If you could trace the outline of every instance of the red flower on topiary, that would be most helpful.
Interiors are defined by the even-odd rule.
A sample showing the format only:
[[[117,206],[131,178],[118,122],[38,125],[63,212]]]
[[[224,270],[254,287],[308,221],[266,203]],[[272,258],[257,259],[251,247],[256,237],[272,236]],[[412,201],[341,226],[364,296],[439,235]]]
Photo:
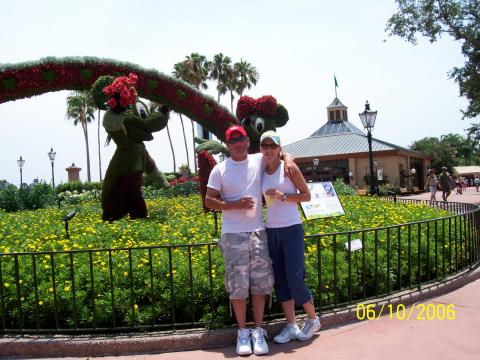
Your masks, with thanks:
[[[134,87],[132,87],[136,85],[138,78],[136,74],[130,73],[128,77],[122,76],[115,79],[113,83],[103,89],[104,94],[111,97],[107,102],[107,105],[112,109],[118,109],[119,105],[124,108],[131,104],[135,103],[137,99],[137,93]]]

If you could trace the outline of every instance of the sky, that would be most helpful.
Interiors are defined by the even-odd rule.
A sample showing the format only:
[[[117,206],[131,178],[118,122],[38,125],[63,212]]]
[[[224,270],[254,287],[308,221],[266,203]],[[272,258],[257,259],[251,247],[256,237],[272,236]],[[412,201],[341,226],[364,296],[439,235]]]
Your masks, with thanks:
[[[358,114],[363,111],[366,99],[378,113],[372,137],[406,147],[421,138],[452,133],[465,134],[472,120],[462,120],[461,110],[467,107],[466,99],[460,98],[457,84],[447,75],[454,66],[462,66],[464,62],[460,49],[461,44],[446,37],[432,44],[421,37],[416,47],[385,32],[386,21],[396,10],[394,0],[340,0],[336,1],[312,0],[283,1],[269,0],[218,1],[214,0],[142,1],[117,1],[20,0],[0,2],[1,46],[0,63],[19,63],[49,56],[91,56],[135,63],[170,75],[174,65],[195,51],[211,59],[220,52],[237,62],[243,59],[254,65],[259,73],[259,83],[243,94],[255,97],[272,95],[289,110],[290,120],[285,126],[277,129],[285,145],[308,137],[327,121],[327,107],[335,97],[334,73],[338,81],[337,96],[348,108],[349,121],[363,130]],[[68,181],[66,169],[74,163],[81,168],[80,177],[83,182],[87,179],[85,142],[82,130],[66,117],[66,98],[70,92],[63,91],[0,104],[0,179],[19,185],[20,178],[17,160],[21,155],[24,160],[23,181],[30,184],[35,178],[51,183],[51,165],[47,154],[52,146],[56,154],[54,168],[55,184]],[[173,171],[173,163],[166,130],[161,130],[145,145],[161,171]],[[173,113],[168,123],[173,137],[177,166],[187,162],[179,116]],[[91,123],[89,129],[92,181],[99,181],[99,167],[97,137],[97,123]],[[101,128],[101,154],[103,175],[115,148],[114,144],[104,147],[106,132]],[[211,81],[206,93],[216,98],[215,84]],[[190,120],[184,119],[188,138],[192,136]],[[223,96],[220,102],[229,108],[229,96]],[[192,150],[190,146],[190,163],[193,168]]]

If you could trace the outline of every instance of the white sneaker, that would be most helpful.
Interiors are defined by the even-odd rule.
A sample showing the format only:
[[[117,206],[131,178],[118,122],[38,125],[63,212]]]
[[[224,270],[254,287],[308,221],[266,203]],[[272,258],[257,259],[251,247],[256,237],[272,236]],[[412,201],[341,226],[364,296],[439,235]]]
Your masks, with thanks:
[[[248,355],[252,354],[251,337],[251,333],[250,329],[249,329],[243,328],[245,329],[238,329],[237,336],[237,338],[236,353],[241,356]]]
[[[301,331],[300,330],[297,324],[293,324],[287,323],[278,335],[273,338],[274,342],[281,344],[289,342],[289,341],[297,338],[297,334]]]
[[[251,335],[253,346],[253,353],[257,355],[259,355],[268,354],[269,350],[268,346],[266,342],[267,333],[266,330],[260,327],[258,327],[253,330]]]
[[[321,328],[321,326],[319,318],[318,317],[314,320],[307,318],[307,319],[304,323],[301,330],[300,331],[297,335],[297,339],[301,341],[306,341],[312,338],[313,334]]]

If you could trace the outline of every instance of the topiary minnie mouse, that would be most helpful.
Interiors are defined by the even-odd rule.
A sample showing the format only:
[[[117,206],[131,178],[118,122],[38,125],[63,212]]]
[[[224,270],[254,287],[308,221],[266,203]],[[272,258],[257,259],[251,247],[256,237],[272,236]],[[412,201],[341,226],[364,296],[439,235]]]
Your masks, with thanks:
[[[103,120],[103,126],[108,134],[107,143],[113,139],[117,147],[107,169],[103,183],[101,203],[103,212],[102,219],[111,222],[121,218],[127,214],[132,218],[147,218],[147,208],[141,192],[142,178],[144,172],[154,182],[161,187],[167,187],[168,183],[163,175],[157,168],[154,161],[148,153],[142,141],[149,141],[153,139],[152,133],[163,129],[167,124],[169,117],[169,108],[161,105],[160,110],[149,112],[145,104],[138,100],[138,96],[134,87],[137,81],[137,76],[132,73],[128,75],[115,78],[109,76],[103,76],[98,78],[92,89],[93,94],[97,107],[106,111]]]

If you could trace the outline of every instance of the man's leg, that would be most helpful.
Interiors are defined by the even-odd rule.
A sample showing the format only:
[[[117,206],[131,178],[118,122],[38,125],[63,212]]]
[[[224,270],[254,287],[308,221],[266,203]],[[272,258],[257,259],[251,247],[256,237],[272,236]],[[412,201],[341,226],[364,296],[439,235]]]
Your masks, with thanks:
[[[231,301],[235,316],[239,328],[246,328],[246,299],[232,299]]]
[[[255,328],[260,327],[262,326],[263,316],[264,316],[265,300],[266,295],[251,295],[253,311],[254,325]]]

